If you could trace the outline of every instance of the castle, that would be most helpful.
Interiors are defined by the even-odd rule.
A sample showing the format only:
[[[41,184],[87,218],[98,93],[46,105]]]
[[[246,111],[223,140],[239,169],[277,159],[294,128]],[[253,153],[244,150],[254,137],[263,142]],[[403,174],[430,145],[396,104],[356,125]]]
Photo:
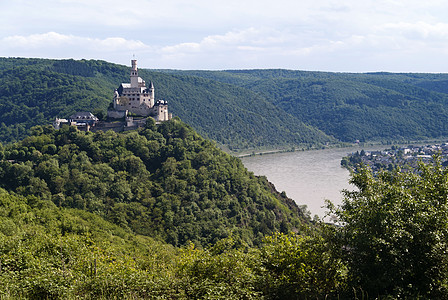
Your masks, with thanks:
[[[151,81],[148,87],[142,78],[138,76],[137,60],[131,60],[130,83],[123,83],[114,91],[113,108],[108,110],[108,117],[113,118],[121,118],[129,115],[144,116],[144,117],[151,116],[157,121],[166,121],[172,118],[168,111],[168,106],[166,101],[162,100],[155,101],[155,92],[154,85]]]
[[[108,121],[99,121],[98,118],[89,112],[79,112],[72,115],[67,119],[58,119],[57,117],[53,125],[58,130],[63,124],[74,125],[79,129],[87,131],[106,130],[112,129],[117,131],[130,130],[144,126],[147,117],[153,117],[157,123],[170,120],[172,116],[168,111],[168,105],[166,101],[162,100],[155,101],[155,92],[154,85],[151,81],[148,87],[143,79],[138,76],[137,60],[131,60],[130,83],[121,83],[114,93],[112,106],[108,109],[107,113]],[[125,120],[121,122],[107,122],[110,120],[115,120],[117,119]]]

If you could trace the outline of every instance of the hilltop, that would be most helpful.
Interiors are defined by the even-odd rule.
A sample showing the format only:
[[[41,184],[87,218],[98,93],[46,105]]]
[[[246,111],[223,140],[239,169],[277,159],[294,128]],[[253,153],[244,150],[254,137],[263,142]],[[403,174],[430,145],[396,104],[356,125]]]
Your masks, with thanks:
[[[145,129],[125,133],[105,132],[83,132],[67,125],[56,131],[50,126],[32,127],[32,135],[17,143],[0,147],[0,296],[6,299],[257,299],[333,298],[349,299],[371,295],[380,298],[445,299],[448,283],[447,236],[447,203],[448,169],[442,167],[439,159],[433,164],[419,165],[415,172],[385,171],[376,176],[367,167],[352,175],[351,182],[357,186],[357,191],[345,191],[342,206],[327,205],[340,226],[317,222],[310,222],[290,199],[279,193],[262,177],[256,177],[245,169],[239,160],[223,152],[176,118],[157,126],[150,117]]]
[[[0,148],[0,187],[23,196],[36,196],[59,207],[75,208],[98,214],[107,220],[138,234],[154,237],[177,246],[192,241],[198,245],[206,245],[230,236],[249,244],[258,243],[264,235],[279,231],[296,230],[307,221],[302,212],[292,200],[281,194],[263,177],[257,177],[246,170],[240,160],[221,151],[210,141],[203,139],[190,127],[176,118],[156,126],[153,119],[149,118],[145,129],[120,133],[112,131],[84,132],[65,125],[59,130],[54,130],[50,125],[32,127],[32,135],[17,143]]]
[[[196,76],[245,88],[263,96],[275,106],[308,125],[319,129],[343,142],[365,141],[374,141],[381,142],[419,140],[430,138],[444,138],[448,136],[448,74],[382,73],[337,73],[272,69],[270,70],[236,70],[214,71],[183,71],[163,70],[167,73]]]
[[[158,98],[168,101],[171,112],[193,127],[202,136],[214,140],[225,149],[237,152],[252,149],[284,149],[318,147],[336,143],[371,142],[400,142],[428,139],[445,139],[448,135],[448,74],[384,73],[334,73],[277,69],[265,70],[187,71],[140,69],[139,73],[143,80],[154,83]],[[0,83],[3,89],[0,99],[0,141],[7,143],[24,138],[32,126],[50,124],[56,116],[64,118],[78,111],[90,111],[100,117],[105,117],[107,108],[112,102],[113,92],[120,83],[128,81],[129,67],[96,60],[60,60],[13,58],[0,58]]]
[[[169,74],[141,69],[138,74],[145,80],[154,82],[158,97],[169,102],[171,112],[189,124],[203,136],[214,140],[225,147],[234,150],[258,147],[286,147],[301,146],[306,147],[331,143],[337,141],[321,131],[305,124],[272,104],[261,95],[244,88],[197,77]],[[25,136],[32,126],[49,124],[57,117],[64,118],[78,111],[90,111],[99,117],[105,116],[107,108],[112,102],[114,91],[120,83],[128,81],[129,67],[93,60],[61,60],[0,58],[0,85],[4,88],[0,98],[0,140],[4,142],[17,141]]]

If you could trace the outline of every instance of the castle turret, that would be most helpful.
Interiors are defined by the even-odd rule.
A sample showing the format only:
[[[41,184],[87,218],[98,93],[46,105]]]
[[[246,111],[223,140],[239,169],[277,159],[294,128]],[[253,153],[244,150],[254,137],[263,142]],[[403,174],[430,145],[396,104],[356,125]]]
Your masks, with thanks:
[[[157,121],[167,121],[172,118],[168,112],[168,106],[166,101],[162,100],[158,100],[155,105],[156,114],[155,119]]]
[[[150,105],[152,108],[155,104],[155,90],[154,85],[152,81],[150,81],[150,84],[148,90],[149,90],[150,100]]]
[[[137,60],[131,60],[132,67],[131,68],[130,76],[131,84],[131,88],[138,88],[139,86],[139,81],[137,65]]]
[[[116,88],[114,92],[113,104],[113,108],[116,109],[117,109],[117,106],[119,101],[119,97],[120,97],[118,92]]]

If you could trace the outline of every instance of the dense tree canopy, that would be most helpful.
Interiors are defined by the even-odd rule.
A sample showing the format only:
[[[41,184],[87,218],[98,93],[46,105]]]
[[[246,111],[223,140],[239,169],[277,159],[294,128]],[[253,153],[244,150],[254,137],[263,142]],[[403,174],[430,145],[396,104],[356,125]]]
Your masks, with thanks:
[[[374,73],[358,74],[317,72],[274,69],[270,70],[186,71],[170,70],[160,70],[154,71],[139,69],[139,75],[144,79],[155,83],[157,98],[167,100],[170,111],[192,126],[201,134],[234,151],[255,148],[299,148],[320,147],[328,143],[362,141],[398,141],[448,137],[448,98],[446,85],[448,74],[408,74]],[[0,83],[3,90],[0,96],[0,140],[4,142],[17,141],[27,135],[31,126],[49,124],[56,117],[67,117],[74,112],[87,110],[103,116],[112,99],[114,90],[120,83],[129,81],[129,68],[101,61],[91,60],[59,60],[0,58]]]
[[[287,147],[300,146],[306,148],[336,141],[317,129],[310,127],[273,105],[262,96],[246,89],[197,77],[172,75],[140,69],[138,74],[145,80],[154,82],[156,90],[156,98],[168,101],[170,112],[181,118],[193,127],[201,134],[235,151],[257,147]],[[114,90],[123,82],[129,82],[129,68],[101,61],[91,60],[57,60],[0,58],[0,84],[2,88],[0,95],[0,141],[7,142],[17,141],[25,137],[32,126],[50,124],[56,117],[65,118],[78,111],[90,111],[98,115],[104,115],[107,108],[112,101]]]
[[[238,70],[214,71],[177,71],[169,70],[165,72],[188,74],[242,87],[264,95],[272,104],[297,118],[306,124],[313,126],[342,141],[352,142],[356,140],[365,141],[386,141],[417,140],[427,138],[438,138],[448,136],[448,129],[447,125],[448,117],[447,111],[448,100],[446,84],[448,78],[448,74],[411,74],[376,73],[358,74],[318,72],[275,69],[271,70]]]
[[[435,164],[423,165],[413,172],[389,171],[374,176],[369,168],[362,168],[351,178],[357,190],[344,192],[345,198],[340,207],[328,206],[340,224],[312,224],[303,217],[295,204],[277,192],[266,180],[246,171],[239,160],[224,153],[177,119],[156,126],[151,120],[145,129],[126,133],[104,132],[81,132],[70,126],[57,131],[48,126],[33,126],[32,135],[17,143],[0,147],[0,294],[2,298],[61,299],[73,298],[128,299],[166,298],[187,299],[317,299],[394,298],[446,299],[448,283],[447,239],[448,231],[448,172],[436,158]]]
[[[259,248],[249,248],[231,237],[223,239],[205,249],[197,247],[191,243],[180,249],[135,233],[106,221],[99,216],[79,209],[59,208],[51,202],[34,196],[20,196],[0,189],[0,298],[5,299],[235,299],[302,299],[333,294],[339,286],[334,284],[332,272],[324,272],[330,266],[328,262],[321,264],[326,258],[319,255],[325,248],[324,244],[309,237],[279,234],[266,239]],[[278,267],[287,264],[288,268],[284,270]]]
[[[304,218],[296,204],[275,191],[265,178],[255,176],[244,168],[240,160],[221,151],[213,143],[202,138],[188,126],[177,119],[155,126],[153,122],[148,122],[147,129],[119,134],[113,131],[92,133],[79,131],[74,127],[65,127],[56,131],[50,126],[37,126],[32,128],[32,135],[17,143],[5,147],[1,152],[3,158],[0,162],[0,186],[23,195],[35,195],[53,202],[58,206],[76,208],[94,212],[125,228],[130,228],[137,233],[160,238],[174,245],[181,245],[191,241],[205,245],[233,234],[249,243],[260,239],[266,234],[290,227],[299,227]]]
[[[238,159],[222,152],[214,143],[199,136],[193,129],[176,118],[158,126],[151,118],[144,129],[127,132],[82,132],[67,126],[57,131],[45,124],[56,114],[94,108],[103,109],[110,103],[105,92],[126,79],[127,68],[98,61],[0,59],[0,80],[4,93],[0,94],[1,140],[0,147],[0,298],[61,299],[79,298],[128,299],[168,298],[175,299],[309,299],[397,298],[447,299],[448,277],[448,172],[436,158],[434,164],[421,165],[410,173],[397,169],[374,174],[366,166],[351,176],[356,191],[345,191],[342,206],[328,208],[339,224],[316,224],[307,219],[293,201],[277,191],[266,179],[248,172]],[[233,148],[272,145],[288,139],[294,143],[329,143],[332,139],[294,119],[299,116],[343,140],[357,139],[437,137],[445,134],[446,77],[442,74],[339,74],[282,70],[248,70],[217,72],[171,72],[163,73],[142,71],[163,86],[162,97],[174,100],[173,108],[222,144],[234,139]],[[184,106],[181,101],[197,102],[201,105]],[[190,95],[201,95],[193,101]]]
[[[358,287],[372,297],[390,295],[401,298],[424,298],[439,299],[446,298],[448,285],[448,169],[442,167],[437,158],[435,164],[421,165],[413,172],[401,172],[397,169],[389,172],[381,172],[375,178],[370,169],[362,168],[353,177],[351,181],[359,190],[345,192],[345,199],[341,207],[333,210],[340,223],[335,240],[339,240],[343,255],[349,269],[350,285]]]

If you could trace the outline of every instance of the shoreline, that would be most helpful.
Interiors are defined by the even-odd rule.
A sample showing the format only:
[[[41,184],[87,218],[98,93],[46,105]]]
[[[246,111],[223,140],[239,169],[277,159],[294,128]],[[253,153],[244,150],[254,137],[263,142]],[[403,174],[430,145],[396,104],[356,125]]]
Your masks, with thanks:
[[[305,147],[295,146],[297,147],[283,148],[273,148],[264,150],[260,149],[245,150],[240,152],[226,151],[228,153],[233,156],[240,158],[262,155],[269,155],[283,153],[305,151],[310,151],[331,149],[340,148],[350,148],[359,147],[359,148],[375,146],[385,146],[386,148],[395,145],[405,145],[435,143],[447,142],[448,138],[442,138],[440,139],[427,139],[423,140],[403,141],[380,142],[368,141],[370,142],[352,143],[342,143],[329,145],[317,146],[319,145]]]

